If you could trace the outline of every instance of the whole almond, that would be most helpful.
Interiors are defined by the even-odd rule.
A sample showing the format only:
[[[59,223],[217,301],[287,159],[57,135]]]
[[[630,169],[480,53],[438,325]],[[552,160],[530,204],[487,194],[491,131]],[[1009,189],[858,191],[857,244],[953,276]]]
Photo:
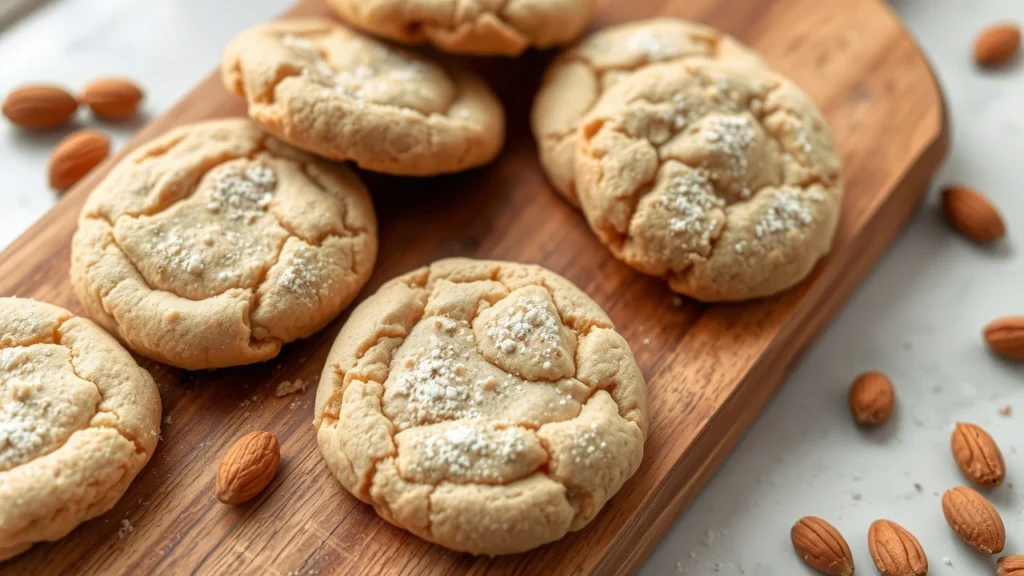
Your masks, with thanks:
[[[221,460],[216,477],[216,495],[220,501],[229,504],[240,504],[253,498],[267,486],[277,472],[280,462],[280,448],[276,437],[269,432],[259,431],[247,434],[230,447]]]
[[[984,330],[984,338],[991,350],[1004,357],[1015,360],[1024,360],[1024,315],[1015,317],[1005,317],[995,320],[986,326]]]
[[[791,531],[791,538],[794,548],[807,564],[821,572],[830,576],[849,576],[854,574],[854,565],[851,552],[847,543],[841,534],[829,523],[817,517],[807,516],[799,520],[793,527]]]
[[[1012,59],[1019,49],[1021,42],[1021,31],[1017,25],[1008,23],[1001,23],[992,25],[984,29],[975,41],[974,50],[975,61],[982,67],[993,67],[1001,65]]]
[[[961,486],[946,491],[942,498],[942,508],[947,522],[957,535],[975,549],[987,554],[1001,553],[1005,544],[1005,529],[1001,517],[989,501],[979,493],[969,488]]]
[[[884,576],[923,576],[927,574],[928,564],[926,556],[917,539],[902,527],[896,523],[886,520],[878,520],[871,525],[868,534],[868,544],[871,555],[878,570]]]
[[[71,187],[108,156],[110,148],[110,140],[105,134],[91,130],[80,130],[70,134],[58,143],[51,156],[49,164],[49,183],[53,188],[62,191]]]
[[[1014,555],[1000,558],[997,564],[997,576],[1024,576],[1024,555]]]
[[[975,189],[965,186],[951,186],[944,189],[942,193],[942,211],[949,224],[973,241],[981,243],[991,242],[1003,237],[1005,233],[1005,227],[1001,214],[986,197]]]
[[[951,447],[954,459],[962,472],[976,484],[985,488],[993,488],[999,486],[1005,478],[1005,465],[1003,455],[993,439],[989,434],[977,425],[966,423],[958,423],[951,437]]]
[[[137,113],[139,104],[143,98],[143,92],[135,83],[123,78],[108,77],[96,79],[85,86],[81,95],[81,99],[92,111],[96,116],[107,119],[124,119],[133,116]]]
[[[56,127],[68,121],[75,112],[78,106],[77,100],[69,93],[61,87],[50,85],[27,85],[16,89],[9,94],[2,104],[2,113],[13,123],[21,128],[32,129],[44,129]]]
[[[885,423],[889,418],[894,408],[895,398],[893,387],[891,382],[887,376],[879,372],[870,372],[858,376],[851,385],[848,397],[850,411],[858,424],[865,426],[877,426]]]

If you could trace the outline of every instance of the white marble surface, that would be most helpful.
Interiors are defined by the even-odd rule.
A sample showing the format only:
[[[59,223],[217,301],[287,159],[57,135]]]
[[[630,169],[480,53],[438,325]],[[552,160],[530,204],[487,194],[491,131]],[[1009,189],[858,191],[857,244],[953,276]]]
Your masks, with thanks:
[[[1024,227],[1023,163],[1019,157],[1024,145],[1024,67],[1020,62],[999,73],[980,73],[970,64],[969,51],[974,32],[990,20],[1008,18],[1024,22],[1024,4],[1018,0],[894,0],[894,5],[928,53],[945,88],[950,108],[954,139],[951,155],[936,181],[964,181],[985,190],[1005,212],[1011,237],[995,249],[980,249],[949,232],[936,216],[934,193],[890,253],[792,373],[784,387],[725,464],[647,562],[642,574],[745,574],[757,576],[811,574],[794,555],[788,540],[789,527],[801,515],[814,514],[832,521],[849,539],[861,574],[873,573],[865,539],[870,521],[885,517],[899,522],[918,536],[930,559],[933,574],[993,574],[994,560],[980,557],[958,541],[944,523],[938,498],[944,489],[963,482],[949,455],[948,436],[956,420],[972,421],[987,427],[1005,451],[1010,483],[991,493],[1007,524],[1007,553],[1024,553],[1024,512],[1018,492],[1024,489],[1024,464],[1018,454],[1024,423],[1024,367],[998,361],[987,354],[978,335],[982,326],[996,316],[1024,312],[1024,273],[1017,235]],[[164,110],[212,68],[222,47],[236,31],[280,12],[289,0],[55,0],[0,34],[0,94],[25,81],[50,78],[76,88],[97,74],[122,74],[139,79],[147,91],[146,113],[152,115]],[[59,135],[27,136],[0,122],[0,246],[8,244],[56,201],[44,182],[46,159]],[[865,433],[852,426],[844,401],[848,383],[858,372],[881,368],[894,378],[900,405],[889,426]],[[114,130],[116,144],[124,143],[137,124]],[[997,411],[1008,403],[1018,411],[1007,418]]]

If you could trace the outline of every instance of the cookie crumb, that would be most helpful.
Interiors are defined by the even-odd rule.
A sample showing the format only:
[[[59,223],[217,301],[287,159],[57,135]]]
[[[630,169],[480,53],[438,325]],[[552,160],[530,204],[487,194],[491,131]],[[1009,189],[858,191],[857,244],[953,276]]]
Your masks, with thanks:
[[[134,530],[134,527],[130,521],[126,518],[121,520],[121,526],[118,531],[118,538],[123,539]]]
[[[1010,416],[1012,413],[1012,406],[1008,404],[999,409],[999,413],[1004,416]]]
[[[304,379],[298,378],[293,381],[285,380],[278,384],[275,390],[275,396],[280,397],[286,396],[295,393],[300,393],[304,392],[308,384]]]

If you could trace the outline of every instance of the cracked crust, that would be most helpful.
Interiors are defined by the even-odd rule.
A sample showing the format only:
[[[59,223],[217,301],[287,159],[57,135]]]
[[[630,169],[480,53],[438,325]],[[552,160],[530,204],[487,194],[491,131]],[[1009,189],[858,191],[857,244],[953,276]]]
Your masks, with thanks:
[[[118,164],[91,194],[83,210],[72,244],[71,278],[76,294],[91,317],[138,353],[175,366],[193,370],[254,363],[275,357],[283,344],[309,336],[324,326],[351,302],[371,274],[377,251],[376,222],[369,196],[352,171],[322,161],[279,142],[248,120],[228,119],[183,126],[141,147]]]
[[[810,99],[790,81],[759,64],[734,60],[695,58],[649,66],[609,89],[580,124],[575,171],[580,201],[590,226],[619,259],[647,274],[666,277],[672,290],[705,301],[735,301],[769,296],[799,283],[830,248],[843,198],[839,156],[825,121]]]
[[[427,540],[458,551],[491,555],[519,553],[550,542],[585,526],[640,466],[648,424],[645,382],[629,348],[600,307],[566,279],[536,265],[449,258],[390,281],[355,309],[333,345],[317,393],[314,423],[324,461],[348,491],[374,507],[384,519]]]
[[[58,540],[80,524],[111,509],[152,455],[158,441],[162,406],[155,382],[114,339],[96,325],[61,308],[36,301],[0,297],[0,503],[0,561],[20,553],[37,542]]]
[[[355,26],[372,33],[405,43],[417,44],[428,43],[447,53],[518,56],[529,47],[546,48],[570,42],[581,34],[593,15],[595,0],[328,0],[328,5],[339,15]]]
[[[746,61],[761,63],[757,54],[737,40],[711,27],[674,18],[655,18],[608,27],[592,34],[561,54],[548,68],[531,110],[532,130],[537,141],[541,165],[555,189],[574,206],[580,207],[575,188],[574,159],[579,122],[593,107],[602,93],[631,74],[651,64],[700,57]]]
[[[461,67],[437,61],[365,36],[327,19],[297,19],[259,25],[244,32],[231,41],[222,58],[222,79],[228,90],[247,99],[249,116],[274,135],[298,147],[335,160],[352,160],[362,168],[390,174],[424,176],[461,171],[492,161],[504,143],[505,120],[503,107],[481,78]]]

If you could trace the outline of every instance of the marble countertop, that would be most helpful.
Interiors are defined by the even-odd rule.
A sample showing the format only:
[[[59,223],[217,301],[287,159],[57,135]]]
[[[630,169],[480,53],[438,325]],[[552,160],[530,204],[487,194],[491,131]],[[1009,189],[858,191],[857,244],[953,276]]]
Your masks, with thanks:
[[[939,499],[945,489],[964,482],[949,456],[949,435],[956,421],[971,421],[986,427],[1001,446],[1008,462],[1008,483],[990,493],[1008,528],[1007,553],[1024,553],[1024,512],[1018,492],[1024,490],[1024,464],[1017,453],[1024,429],[1024,366],[999,361],[985,352],[979,330],[994,317],[1024,313],[1024,268],[1017,243],[1024,226],[1021,152],[1024,148],[1024,62],[995,73],[980,73],[969,60],[972,38],[982,26],[996,19],[1024,20],[1024,4],[1018,0],[893,0],[893,4],[928,54],[945,89],[951,114],[953,149],[935,183],[962,181],[985,191],[1005,212],[1010,237],[995,248],[980,248],[951,233],[937,215],[934,189],[908,228],[859,291],[793,370],[784,386],[698,498],[679,520],[641,570],[642,574],[743,574],[760,576],[810,574],[791,549],[788,533],[795,520],[808,513],[829,519],[847,537],[862,573],[874,573],[866,543],[867,526],[875,519],[888,517],[917,535],[929,557],[932,574],[993,574],[994,559],[981,557],[959,541],[945,525]],[[24,82],[48,78],[76,88],[98,75],[119,74],[138,79],[146,89],[145,116],[155,115],[169,107],[211,69],[227,40],[239,30],[278,14],[288,0],[53,0],[0,32],[0,95]],[[0,246],[6,246],[57,201],[45,182],[47,158],[60,134],[26,135],[0,122]],[[895,382],[899,405],[891,422],[877,431],[862,431],[853,426],[844,400],[849,383],[859,372],[877,369],[887,372]],[[146,120],[109,129],[118,147]],[[1005,404],[1017,410],[1008,417],[999,413]]]

